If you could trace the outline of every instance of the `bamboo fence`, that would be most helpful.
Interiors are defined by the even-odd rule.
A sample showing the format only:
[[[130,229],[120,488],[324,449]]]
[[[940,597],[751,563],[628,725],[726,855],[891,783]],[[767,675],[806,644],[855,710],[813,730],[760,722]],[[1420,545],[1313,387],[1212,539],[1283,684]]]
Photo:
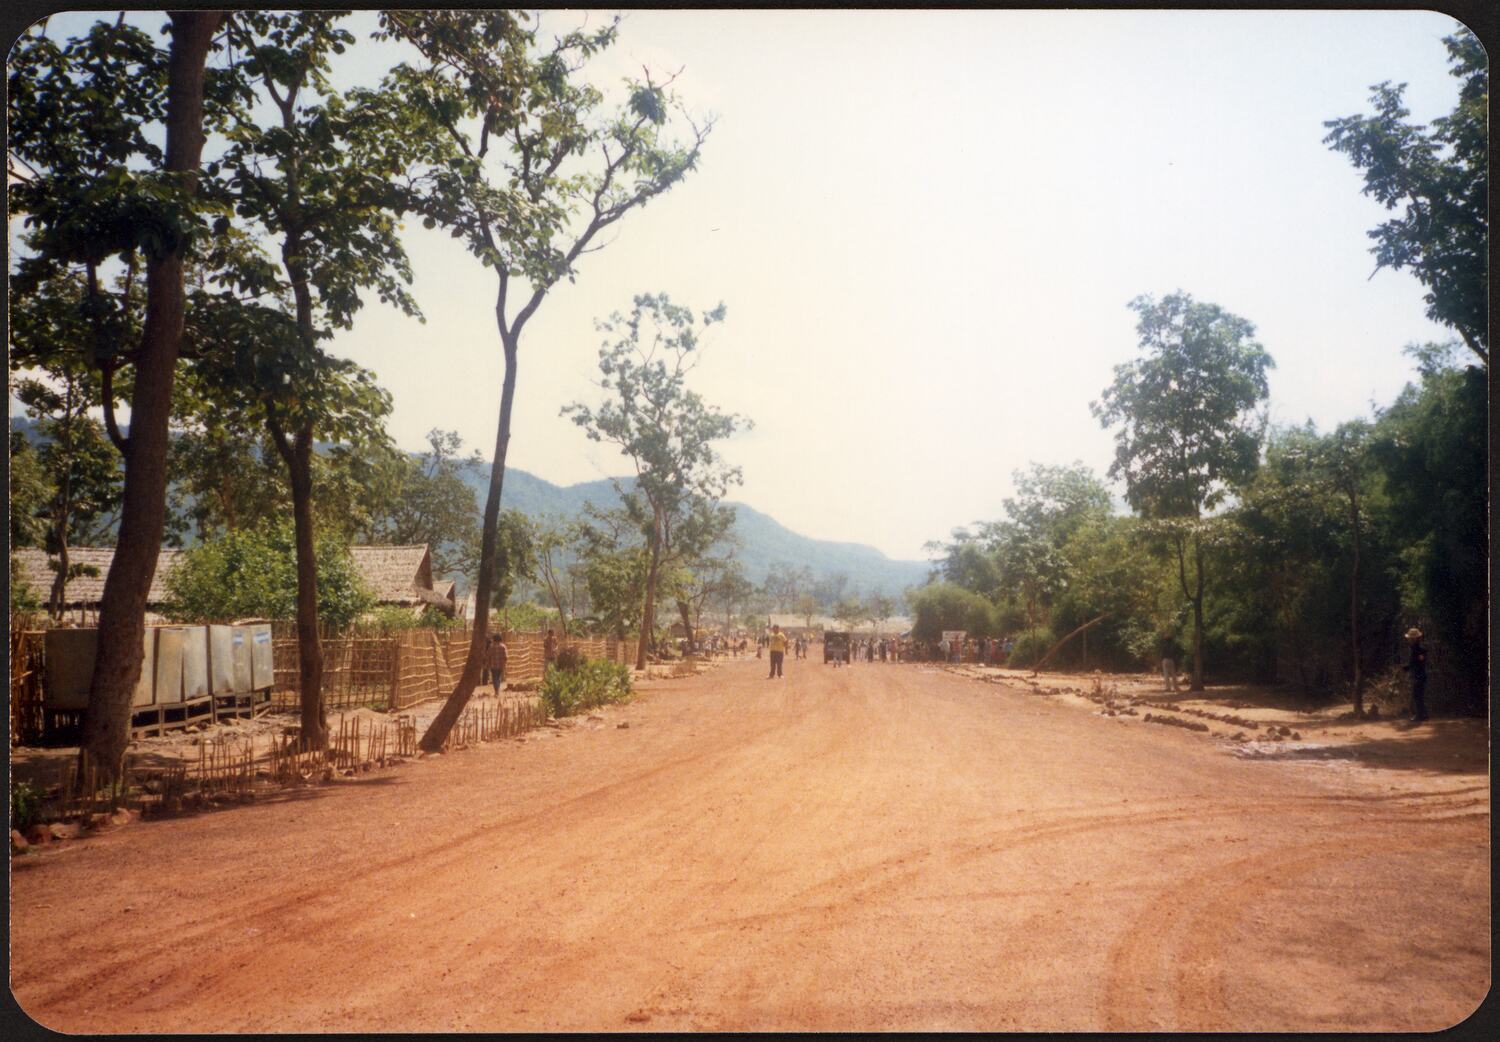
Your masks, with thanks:
[[[44,697],[44,632],[12,626],[9,635],[11,745],[15,746],[40,741],[45,729],[43,701]]]
[[[383,720],[357,716],[341,717],[324,750],[300,751],[295,734],[225,735],[201,741],[195,755],[175,763],[142,765],[138,756],[127,754],[121,778],[107,784],[88,767],[81,769],[75,759],[61,764],[54,784],[44,787],[41,818],[46,821],[100,825],[99,818],[123,807],[145,814],[175,813],[225,803],[248,802],[288,787],[332,781],[335,775],[350,776],[417,756],[418,724],[414,715],[404,714]],[[538,699],[527,697],[483,702],[469,707],[457,721],[444,747],[446,751],[519,735],[547,722],[547,709]]]
[[[397,711],[434,698],[445,697],[460,677],[469,651],[470,636],[467,630],[418,629],[372,633],[328,631],[323,634],[323,697],[327,709],[336,710],[365,706],[383,711]],[[508,689],[528,690],[539,684],[545,671],[545,632],[512,631],[505,636],[508,654],[505,678]],[[300,688],[298,643],[293,623],[273,622],[274,703],[279,706],[295,706]],[[634,665],[636,642],[597,637],[569,637],[560,641],[560,646],[573,647],[588,658]]]

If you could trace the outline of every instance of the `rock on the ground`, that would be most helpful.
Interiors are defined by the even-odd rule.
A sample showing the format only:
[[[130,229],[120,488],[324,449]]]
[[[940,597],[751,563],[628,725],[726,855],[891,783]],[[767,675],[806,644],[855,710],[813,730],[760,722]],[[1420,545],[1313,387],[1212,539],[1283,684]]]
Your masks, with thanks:
[[[13,852],[19,852],[27,850],[31,846],[19,830],[11,829],[10,836],[11,848]]]
[[[60,840],[69,840],[78,838],[82,830],[80,825],[74,822],[61,822],[49,824],[48,829],[53,839]]]
[[[50,828],[44,824],[34,824],[25,833],[26,840],[33,845],[44,845],[50,842],[52,838]]]
[[[627,729],[630,727],[630,723],[627,721],[623,721],[617,724],[617,729]]]

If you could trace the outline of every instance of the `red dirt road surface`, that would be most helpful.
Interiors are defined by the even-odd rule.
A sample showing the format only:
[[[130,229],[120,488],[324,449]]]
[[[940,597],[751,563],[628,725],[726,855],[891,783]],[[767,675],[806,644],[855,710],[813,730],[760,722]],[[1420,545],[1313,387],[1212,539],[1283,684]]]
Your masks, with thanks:
[[[11,985],[22,1007],[45,1026],[71,1032],[909,1029],[1048,1030],[1435,1030],[1464,1021],[1490,988],[1489,782],[1472,768],[1384,767],[1239,758],[1222,740],[1098,713],[925,666],[788,661],[784,681],[764,680],[764,660],[732,661],[695,678],[654,683],[635,702],[563,731],[487,745],[230,811],[138,824],[13,860]]]

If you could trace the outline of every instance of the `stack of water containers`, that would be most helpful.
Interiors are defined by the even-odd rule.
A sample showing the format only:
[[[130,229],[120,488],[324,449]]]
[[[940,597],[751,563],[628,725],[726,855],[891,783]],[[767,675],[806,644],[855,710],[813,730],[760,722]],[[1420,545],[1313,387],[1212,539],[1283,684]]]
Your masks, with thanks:
[[[271,630],[269,623],[241,625],[147,627],[144,636],[142,670],[132,696],[132,731],[136,734],[155,733],[229,715],[252,715],[269,703],[273,677]],[[54,726],[65,718],[80,719],[85,709],[97,651],[97,629],[53,629],[46,632],[44,705],[49,723]]]

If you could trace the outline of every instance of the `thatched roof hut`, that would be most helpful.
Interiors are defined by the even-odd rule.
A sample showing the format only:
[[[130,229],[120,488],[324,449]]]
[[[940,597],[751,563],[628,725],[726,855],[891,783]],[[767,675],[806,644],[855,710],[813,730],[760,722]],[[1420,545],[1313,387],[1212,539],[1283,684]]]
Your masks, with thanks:
[[[105,579],[112,564],[114,548],[70,547],[69,552],[70,564],[74,566],[85,565],[96,571],[98,575],[77,575],[67,581],[64,590],[65,607],[72,608],[97,605],[102,597]],[[14,553],[16,571],[11,577],[11,583],[20,583],[27,587],[44,603],[49,599],[56,573],[52,563],[56,560],[40,548],[17,548]],[[147,608],[159,607],[167,598],[166,580],[180,558],[182,550],[164,548],[159,551],[157,567],[147,597]]]
[[[442,591],[434,588],[430,551],[427,544],[395,546],[350,546],[350,553],[355,567],[379,603],[419,608],[431,604],[452,613],[454,607],[453,582],[446,582]]]
[[[417,609],[432,604],[450,613],[454,610],[453,581],[444,582],[442,590],[434,589],[430,554],[427,544],[407,546],[350,546],[350,554],[356,570],[380,603]],[[70,609],[96,606],[102,597],[105,579],[113,560],[114,548],[72,547],[69,552],[72,565],[86,564],[97,570],[97,576],[81,575],[70,579],[65,586],[65,606]],[[45,550],[21,547],[15,551],[16,570],[10,581],[24,583],[44,604],[48,600],[55,574]],[[159,608],[167,599],[166,580],[181,558],[183,550],[164,548],[159,551],[157,567],[147,598],[147,610]]]

